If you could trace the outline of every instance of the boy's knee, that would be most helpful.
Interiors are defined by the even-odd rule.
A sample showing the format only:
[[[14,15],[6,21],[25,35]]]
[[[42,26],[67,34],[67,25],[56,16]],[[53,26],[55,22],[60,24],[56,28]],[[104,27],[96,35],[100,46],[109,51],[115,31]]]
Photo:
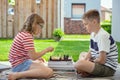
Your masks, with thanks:
[[[75,69],[78,70],[78,64],[75,63],[74,66]]]
[[[80,69],[84,66],[84,62],[86,62],[84,60],[80,60],[74,64],[75,69],[79,70]]]

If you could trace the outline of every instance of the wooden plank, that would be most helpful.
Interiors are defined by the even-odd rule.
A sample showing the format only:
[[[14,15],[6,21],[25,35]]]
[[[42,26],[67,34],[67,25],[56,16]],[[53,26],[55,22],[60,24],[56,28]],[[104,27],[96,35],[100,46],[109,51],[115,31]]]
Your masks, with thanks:
[[[31,7],[31,12],[34,13],[36,12],[36,8],[37,6],[35,1],[37,0],[31,0],[31,5],[30,9]]]
[[[28,12],[27,5],[24,1],[23,3],[24,8],[23,11],[25,14],[23,15],[24,19],[25,20],[28,13],[27,10]]]
[[[13,38],[13,28],[14,24],[13,26],[14,22],[14,19],[13,21],[14,15],[8,14],[7,21],[8,19],[7,25],[8,23],[7,29],[7,33],[8,31],[7,36],[9,38]],[[10,5],[9,4],[8,9],[11,8],[15,9],[14,8],[14,6]]]
[[[41,0],[40,7],[40,11],[39,15],[43,18],[43,0]],[[44,33],[42,33],[43,32],[43,28],[41,33],[40,36],[40,38],[42,38]]]
[[[13,36],[13,20],[12,22],[13,18],[13,15],[8,15],[8,24],[7,33],[8,31],[7,37],[12,38]]]
[[[24,17],[23,14],[24,16],[24,3],[26,3],[26,0],[19,0],[19,23],[18,28],[19,26],[18,31],[21,30],[22,26],[23,26],[24,20],[23,21]]]
[[[36,4],[36,11],[37,9],[36,13],[39,14],[40,14],[40,4]]]
[[[52,19],[51,17],[52,24],[52,28],[51,33],[52,31],[51,36],[54,30],[54,7],[55,9],[54,4],[54,0],[51,1],[53,1],[52,4]],[[51,37],[53,37],[52,35]]]
[[[1,12],[2,8],[2,2],[0,2],[0,39],[2,36],[2,19],[1,21],[2,17],[2,10]]]
[[[19,22],[18,24],[19,20],[19,16],[18,18],[19,14],[19,0],[15,0],[15,8],[14,21],[14,30],[13,28],[14,32],[14,36],[16,36],[18,32],[18,28]]]
[[[3,39],[3,6],[4,8],[3,3],[4,3],[3,0],[1,0],[1,36]]]
[[[46,38],[48,38],[48,0],[46,0]]]
[[[7,0],[3,0],[1,1],[2,3],[2,8],[3,6],[2,11],[2,32],[3,30],[2,34],[3,38],[6,38],[7,36]]]
[[[24,19],[23,23],[24,25],[24,22],[26,19],[31,13],[31,4],[33,0],[26,0],[26,2],[22,3],[25,5],[24,10],[25,15],[23,15],[24,17],[23,21]],[[28,3],[30,4],[27,4]]]
[[[57,4],[57,0],[55,0],[54,3],[54,28],[58,28],[57,23],[58,22],[57,19],[57,8],[58,8]]]
[[[6,9],[5,7],[6,19],[5,21],[6,25],[6,29],[5,32],[6,30],[6,39],[8,35],[7,34],[10,34],[7,32],[8,28],[8,0],[5,0]]]
[[[27,6],[28,4],[25,4],[29,2],[28,0],[26,0],[23,2],[23,5],[24,5],[23,13],[26,13],[23,15],[23,20],[25,20],[27,15],[27,16],[28,10]],[[21,28],[23,27],[23,26]],[[30,4],[30,3],[29,4]]]
[[[51,38],[51,33],[52,21],[51,20],[52,16],[51,11],[52,13],[52,1],[50,0],[48,0],[48,32],[47,30],[48,34],[48,38]]]
[[[46,0],[42,0],[43,2],[43,12],[42,10],[43,14],[43,18],[45,23],[42,31],[42,38],[46,38]]]
[[[39,4],[38,5],[35,1],[35,5],[36,13],[41,16],[40,13],[40,7],[41,3]],[[40,38],[42,34],[42,31],[41,34],[37,35],[37,38]]]
[[[43,17],[43,10],[44,12],[43,7],[43,0],[41,0],[40,7],[40,16]]]

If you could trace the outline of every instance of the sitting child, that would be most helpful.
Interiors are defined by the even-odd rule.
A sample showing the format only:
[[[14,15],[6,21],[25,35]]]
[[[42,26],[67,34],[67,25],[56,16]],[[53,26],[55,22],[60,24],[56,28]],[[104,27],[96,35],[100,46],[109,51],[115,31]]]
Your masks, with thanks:
[[[53,51],[54,49],[53,47],[49,47],[44,50],[40,51],[41,52],[36,52],[34,46],[33,36],[36,35],[37,35],[42,32],[42,28],[44,23],[43,19],[38,15],[36,14],[31,14],[27,19],[24,24],[22,30],[18,33],[14,39],[14,41],[10,50],[9,59],[9,60],[12,65],[12,69],[13,73],[9,74],[8,79],[11,80],[15,80],[21,78],[27,77],[40,78],[48,78],[52,76],[53,74],[53,70],[50,68],[49,68],[42,63],[41,63],[34,61],[38,59],[41,61],[39,62],[44,61],[41,57],[45,54],[45,53]]]
[[[90,47],[90,51],[87,53],[82,53],[79,60],[75,63],[75,67],[78,73],[79,73],[83,76],[86,77],[84,76],[89,76],[89,74],[95,76],[113,76],[116,71],[116,70],[118,63],[118,51],[116,43],[110,34],[104,30],[104,29],[100,27],[100,16],[98,11],[96,10],[90,10],[84,14],[83,17],[83,23],[84,25],[87,29],[90,34],[91,32]]]

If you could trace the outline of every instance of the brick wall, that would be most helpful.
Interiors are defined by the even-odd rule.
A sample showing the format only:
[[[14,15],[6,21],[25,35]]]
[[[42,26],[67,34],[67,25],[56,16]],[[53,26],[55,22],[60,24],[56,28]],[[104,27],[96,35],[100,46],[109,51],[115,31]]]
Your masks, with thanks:
[[[88,34],[88,33],[81,20],[73,20],[70,18],[64,18],[64,30],[65,34]]]

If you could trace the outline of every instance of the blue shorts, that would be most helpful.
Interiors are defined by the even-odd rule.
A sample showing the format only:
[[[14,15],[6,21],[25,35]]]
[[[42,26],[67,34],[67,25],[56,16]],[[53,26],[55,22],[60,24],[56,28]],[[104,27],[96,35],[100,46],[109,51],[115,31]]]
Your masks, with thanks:
[[[15,67],[12,68],[12,71],[15,72],[20,72],[25,71],[29,69],[32,63],[32,60],[28,59],[30,60],[25,60],[24,62],[20,64]]]

